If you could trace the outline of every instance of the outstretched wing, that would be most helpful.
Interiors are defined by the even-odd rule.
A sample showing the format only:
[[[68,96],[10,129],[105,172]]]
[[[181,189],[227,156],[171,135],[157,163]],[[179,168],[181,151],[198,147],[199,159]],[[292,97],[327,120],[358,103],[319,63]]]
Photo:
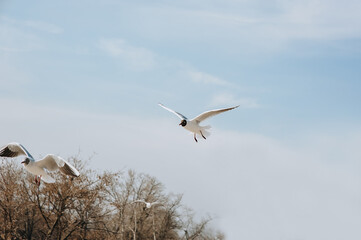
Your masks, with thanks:
[[[29,152],[20,144],[15,142],[11,143],[10,143],[3,147],[0,151],[0,156],[3,157],[16,157],[22,155],[24,155],[32,159],[34,159],[33,158]]]
[[[164,106],[163,104],[159,103],[158,105],[167,110],[170,112],[174,113],[176,115],[181,119],[184,120],[188,120],[186,119],[188,118],[183,115],[175,111]]]
[[[50,171],[56,171],[58,168],[63,174],[72,176],[77,177],[80,175],[77,169],[70,164],[65,160],[58,156],[52,155],[54,154],[50,154],[46,156],[41,160],[37,161],[36,164],[40,167],[45,168]]]
[[[195,121],[199,123],[200,122],[210,117],[214,116],[223,112],[225,112],[236,108],[240,106],[239,105],[234,107],[229,108],[219,109],[207,111],[199,115],[190,121]]]
[[[161,205],[161,203],[157,201],[156,202],[152,202],[150,205],[152,206],[157,205]]]

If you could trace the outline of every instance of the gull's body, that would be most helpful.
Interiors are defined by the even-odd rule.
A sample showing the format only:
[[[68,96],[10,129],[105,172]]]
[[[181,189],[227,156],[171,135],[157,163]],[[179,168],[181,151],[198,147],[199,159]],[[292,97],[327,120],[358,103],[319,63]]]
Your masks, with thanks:
[[[192,119],[189,120],[188,118],[181,114],[173,110],[166,107],[162,104],[159,103],[159,106],[173,113],[178,116],[181,120],[181,121],[180,125],[186,129],[194,134],[194,139],[197,143],[198,141],[196,137],[197,135],[201,135],[204,139],[206,139],[205,135],[206,136],[211,134],[206,130],[211,128],[212,127],[208,125],[206,126],[201,126],[200,123],[206,119],[226,111],[228,111],[236,108],[240,106],[237,106],[229,108],[217,109],[204,112],[196,117]]]
[[[27,164],[24,163],[24,166],[27,171],[36,176],[41,176],[41,178],[44,182],[49,183],[54,183],[55,181],[55,179],[50,176],[44,169],[44,168],[38,166],[37,162],[33,161],[31,161]],[[35,181],[39,181],[37,177]]]
[[[150,208],[155,205],[159,205],[162,204],[158,202],[158,201],[150,203],[151,202],[147,202],[143,200],[136,200],[132,203],[140,202],[138,203],[144,203],[148,209],[149,208]]]
[[[183,127],[187,130],[191,132],[196,134],[200,134],[201,131],[204,135],[206,133],[208,136],[206,129],[209,129],[210,127],[209,125],[205,126],[200,126],[199,123],[198,123],[194,121],[187,121],[187,124],[184,126]]]
[[[23,155],[27,156],[26,157],[23,163],[26,170],[32,174],[36,176],[35,179],[36,183],[40,184],[40,179],[47,183],[53,183],[56,181],[46,171],[53,171],[60,170],[63,174],[68,175],[75,177],[79,177],[79,172],[71,165],[66,161],[60,157],[55,155],[51,154],[46,155],[43,159],[36,161],[32,156],[25,148],[25,147],[18,143],[10,143],[1,149],[0,150],[0,157],[15,157]]]

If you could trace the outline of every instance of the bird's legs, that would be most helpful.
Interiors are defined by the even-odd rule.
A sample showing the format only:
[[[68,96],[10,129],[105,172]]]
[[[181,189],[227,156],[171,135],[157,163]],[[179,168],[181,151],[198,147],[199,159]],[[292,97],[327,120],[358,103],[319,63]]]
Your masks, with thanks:
[[[207,138],[203,135],[202,131],[200,131],[201,135],[205,140]]]
[[[194,139],[197,143],[198,141],[196,137],[196,133],[194,133]]]
[[[35,178],[35,183],[39,186],[40,186],[41,180],[41,174],[40,176],[36,175]]]

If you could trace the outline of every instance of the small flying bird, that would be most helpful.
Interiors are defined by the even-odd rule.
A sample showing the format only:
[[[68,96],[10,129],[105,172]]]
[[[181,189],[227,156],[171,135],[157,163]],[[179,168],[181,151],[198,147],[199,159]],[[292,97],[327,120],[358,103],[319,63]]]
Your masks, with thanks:
[[[63,174],[72,176],[73,177],[77,177],[80,175],[77,169],[76,169],[66,161],[60,157],[55,155],[51,154],[46,155],[43,159],[36,161],[32,156],[25,148],[25,147],[18,143],[10,143],[3,147],[0,151],[0,157],[8,157],[13,158],[22,155],[26,156],[25,160],[21,162],[24,166],[26,170],[35,176],[35,181],[39,186],[41,178],[45,183],[54,183],[55,181],[45,170],[52,171],[60,170]]]
[[[134,203],[139,202],[140,203],[144,203],[148,209],[149,208],[150,208],[155,205],[161,205],[161,203],[157,201],[155,202],[149,203],[151,202],[147,202],[143,200],[136,200],[132,202]]]
[[[198,141],[196,137],[197,134],[201,135],[204,139],[206,139],[205,135],[210,135],[210,133],[205,129],[209,129],[212,127],[209,125],[205,126],[201,126],[199,125],[200,123],[208,118],[219,114],[236,108],[240,106],[234,106],[234,107],[219,109],[212,110],[204,112],[196,117],[190,120],[186,117],[180,113],[177,112],[164,106],[163,104],[159,103],[158,105],[167,110],[173,113],[178,116],[181,120],[180,124],[179,125],[183,127],[187,130],[194,133],[194,139],[197,143]]]

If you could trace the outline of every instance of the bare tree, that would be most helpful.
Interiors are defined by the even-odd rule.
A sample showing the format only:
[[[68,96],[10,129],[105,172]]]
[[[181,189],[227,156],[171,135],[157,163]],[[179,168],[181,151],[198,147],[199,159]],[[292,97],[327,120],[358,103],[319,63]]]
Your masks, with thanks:
[[[81,173],[80,177],[74,179],[63,175],[54,176],[56,182],[52,184],[43,184],[39,186],[32,181],[32,177],[23,170],[21,165],[14,160],[0,160],[0,239],[57,239],[61,240],[68,239],[155,239],[159,240],[172,239],[225,239],[222,234],[207,228],[210,218],[205,218],[199,222],[195,222],[193,212],[182,206],[182,194],[165,193],[165,186],[155,178],[144,173],[137,173],[133,170],[113,172],[107,172],[98,173],[85,167],[85,163],[74,157],[67,160],[76,167]],[[157,202],[158,204],[147,207],[140,199],[146,202]],[[187,229],[187,234],[181,230]]]

